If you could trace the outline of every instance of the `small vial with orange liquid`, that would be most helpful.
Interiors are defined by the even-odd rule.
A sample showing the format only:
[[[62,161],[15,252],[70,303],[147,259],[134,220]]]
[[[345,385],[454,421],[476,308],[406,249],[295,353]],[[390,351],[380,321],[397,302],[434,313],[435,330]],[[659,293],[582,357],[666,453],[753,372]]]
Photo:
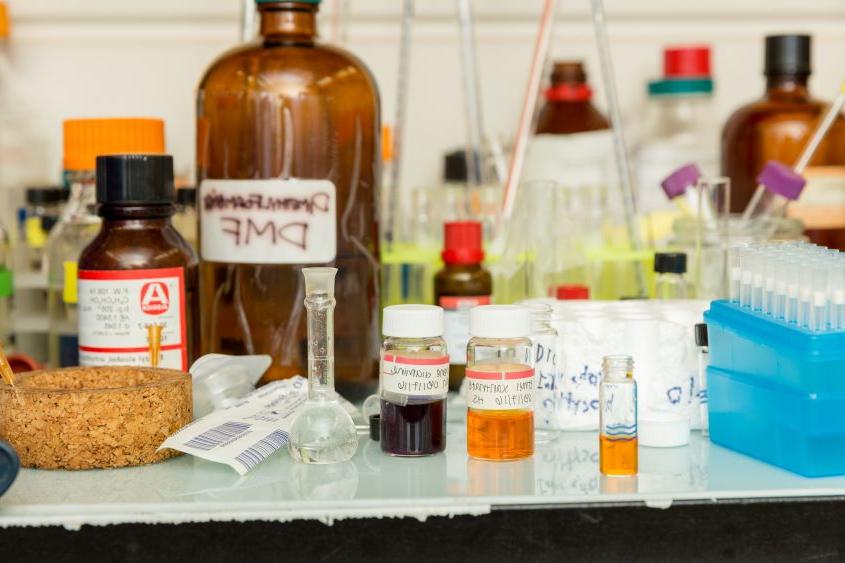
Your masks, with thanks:
[[[467,349],[466,383],[468,412],[467,421],[467,451],[471,458],[496,461],[522,459],[534,454],[534,372],[531,361],[533,346],[530,337],[530,313],[526,308],[510,305],[482,305],[470,310],[470,339]]]
[[[630,356],[620,355],[604,356],[602,377],[599,388],[600,412],[600,472],[605,475],[635,475],[638,471],[637,407],[637,388],[633,376],[633,360]]]

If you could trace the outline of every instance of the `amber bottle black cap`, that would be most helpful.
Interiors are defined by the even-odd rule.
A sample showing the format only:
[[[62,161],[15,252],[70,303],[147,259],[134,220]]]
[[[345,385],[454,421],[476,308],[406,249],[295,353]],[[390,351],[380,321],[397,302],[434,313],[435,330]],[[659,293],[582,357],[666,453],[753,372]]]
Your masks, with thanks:
[[[811,37],[807,35],[775,35],[765,37],[765,64],[764,71],[766,75],[801,74],[809,75],[811,71]]]
[[[96,164],[97,202],[102,205],[115,206],[173,205],[175,198],[173,171],[173,158],[167,155],[127,154],[117,155],[97,156]]]

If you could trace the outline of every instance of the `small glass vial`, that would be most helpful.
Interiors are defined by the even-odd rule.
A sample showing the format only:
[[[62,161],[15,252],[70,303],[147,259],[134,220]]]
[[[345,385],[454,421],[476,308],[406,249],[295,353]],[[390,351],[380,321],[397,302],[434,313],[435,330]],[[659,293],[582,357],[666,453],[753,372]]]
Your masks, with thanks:
[[[707,368],[709,364],[709,341],[707,325],[703,323],[695,324],[694,332],[695,334],[695,343],[699,349],[698,360],[698,375],[699,379],[698,386],[698,393],[700,413],[700,421],[701,431],[703,436],[709,436],[709,419],[707,385]]]
[[[655,282],[655,299],[686,299],[691,297],[688,282],[686,278],[687,266],[687,257],[685,253],[655,253],[654,262],[654,271],[657,275]]]
[[[553,309],[548,303],[533,303],[527,306],[530,312],[531,333],[530,337],[533,343],[532,362],[535,373],[536,393],[534,414],[535,438],[536,444],[545,443],[555,440],[559,435],[558,431],[556,407],[556,395],[560,381],[562,364],[558,342],[558,332],[551,324]]]
[[[528,309],[511,305],[484,305],[470,310],[470,338],[467,351],[467,449],[470,457],[489,460],[511,460],[529,457],[534,453],[534,404],[535,386],[532,359],[533,344],[530,338],[530,317]]]
[[[633,376],[633,358],[625,355],[604,356],[603,365],[603,372],[599,390],[600,411],[600,472],[605,475],[635,475],[638,471],[637,406],[637,388]]]
[[[380,441],[382,452],[398,456],[423,456],[442,452],[445,447],[446,400],[449,383],[449,357],[443,334],[443,308],[431,305],[395,305],[384,308],[383,321],[384,338],[380,363]]]

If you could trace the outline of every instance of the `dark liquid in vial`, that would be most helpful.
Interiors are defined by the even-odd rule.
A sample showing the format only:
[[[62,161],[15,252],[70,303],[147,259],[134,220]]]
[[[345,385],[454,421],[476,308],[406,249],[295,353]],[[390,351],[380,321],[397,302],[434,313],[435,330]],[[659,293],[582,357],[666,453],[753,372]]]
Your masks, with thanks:
[[[437,400],[429,403],[400,405],[381,399],[380,436],[381,449],[386,453],[399,456],[420,456],[438,453],[445,449],[445,399]]]

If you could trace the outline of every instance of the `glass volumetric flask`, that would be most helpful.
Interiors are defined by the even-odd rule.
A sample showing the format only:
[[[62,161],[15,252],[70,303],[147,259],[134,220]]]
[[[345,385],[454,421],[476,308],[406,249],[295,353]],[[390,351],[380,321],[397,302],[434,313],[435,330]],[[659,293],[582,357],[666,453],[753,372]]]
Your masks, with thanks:
[[[289,448],[292,457],[299,462],[321,464],[345,462],[353,456],[357,448],[357,435],[353,420],[340,403],[334,387],[334,285],[337,269],[329,267],[303,268],[306,296],[304,301],[307,312],[308,358],[308,372],[309,388],[308,399],[292,425]]]

